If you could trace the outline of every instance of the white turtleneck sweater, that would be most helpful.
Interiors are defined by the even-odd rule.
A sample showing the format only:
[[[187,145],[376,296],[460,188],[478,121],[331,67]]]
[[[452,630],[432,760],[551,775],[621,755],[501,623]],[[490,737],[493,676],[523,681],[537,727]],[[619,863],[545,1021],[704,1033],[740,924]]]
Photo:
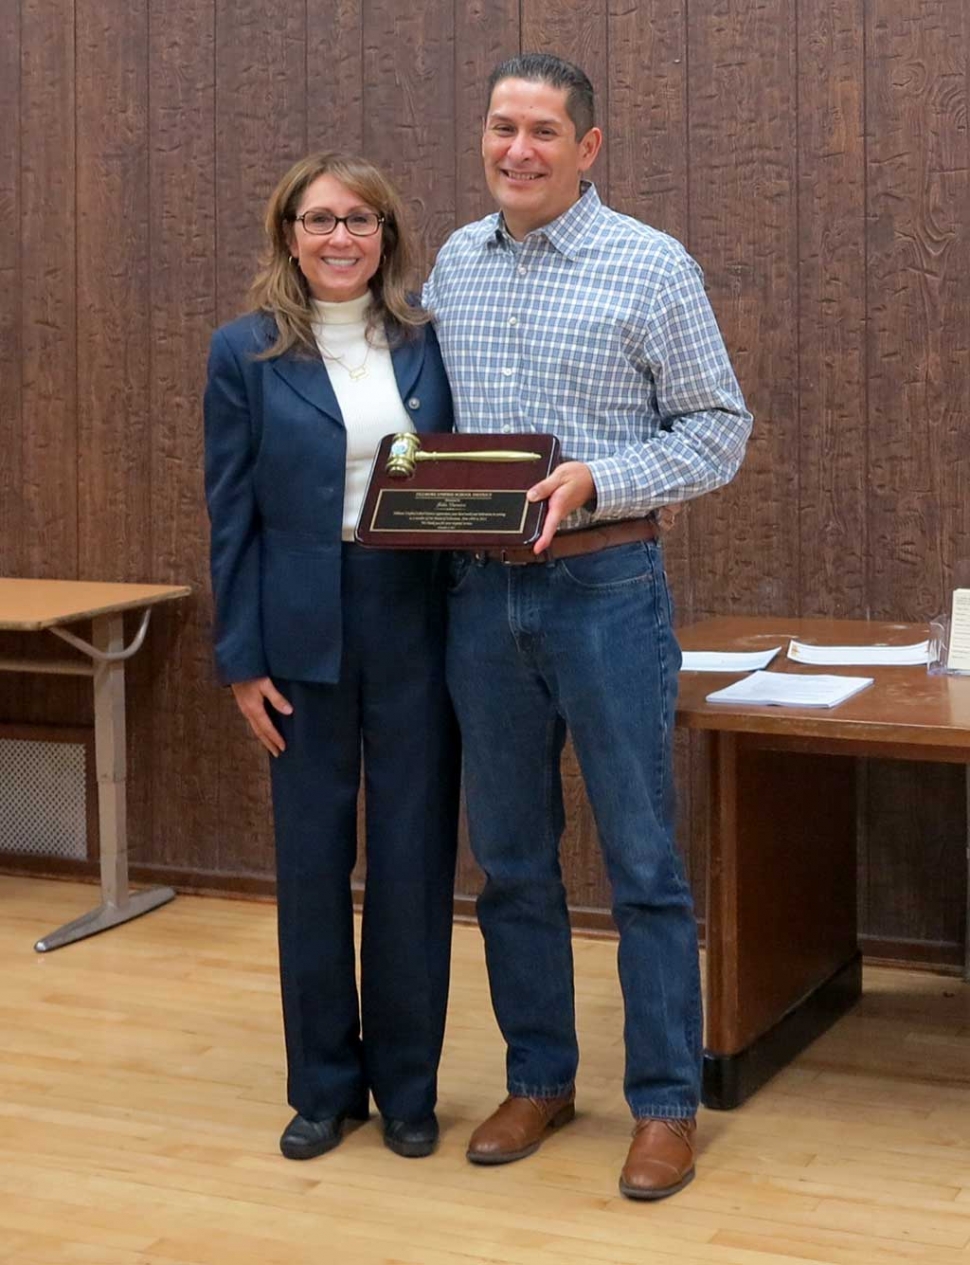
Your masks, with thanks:
[[[387,434],[413,430],[414,426],[402,403],[389,350],[380,331],[372,335],[380,340],[376,345],[365,340],[366,321],[371,298],[369,293],[361,298],[342,302],[311,301],[314,334],[340,407],[347,435],[347,449],[342,539],[352,541],[375,454],[381,438]],[[355,379],[350,372],[364,365],[367,374]]]

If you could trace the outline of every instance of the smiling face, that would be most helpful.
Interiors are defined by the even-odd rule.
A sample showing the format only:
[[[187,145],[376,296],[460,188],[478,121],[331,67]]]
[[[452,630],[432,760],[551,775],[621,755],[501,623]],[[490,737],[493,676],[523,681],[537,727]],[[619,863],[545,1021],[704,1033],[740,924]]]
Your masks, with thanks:
[[[383,229],[368,237],[355,237],[349,233],[345,224],[340,224],[328,235],[309,234],[300,221],[290,226],[290,250],[306,280],[313,299],[329,302],[340,302],[359,298],[367,293],[369,283],[380,267],[383,238]],[[326,210],[341,218],[357,211],[376,211],[347,186],[333,176],[325,174],[317,177],[305,190],[296,211],[297,216],[312,211]]]
[[[591,167],[601,147],[602,133],[595,126],[579,139],[566,107],[567,91],[542,82],[511,78],[498,81],[493,91],[484,125],[482,151],[488,188],[502,212],[508,230],[517,239],[557,218],[579,199],[581,175]]]

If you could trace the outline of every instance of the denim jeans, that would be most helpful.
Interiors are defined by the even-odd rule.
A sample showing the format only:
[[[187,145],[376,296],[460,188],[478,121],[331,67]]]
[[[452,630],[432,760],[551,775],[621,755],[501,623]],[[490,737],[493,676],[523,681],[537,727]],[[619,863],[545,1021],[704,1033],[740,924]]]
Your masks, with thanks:
[[[635,1117],[686,1117],[697,1111],[700,1090],[701,1008],[697,940],[691,897],[673,838],[672,743],[680,652],[671,627],[671,610],[660,545],[649,540],[572,558],[518,566],[456,554],[450,584],[447,674],[462,733],[466,797],[472,850],[487,879],[477,905],[495,1013],[507,1045],[508,1090],[514,1095],[555,1096],[571,1089],[578,1065],[569,920],[558,856],[564,818],[559,762],[567,727],[584,777],[612,890],[612,910],[619,933],[618,965],[625,1010],[626,1098]]]

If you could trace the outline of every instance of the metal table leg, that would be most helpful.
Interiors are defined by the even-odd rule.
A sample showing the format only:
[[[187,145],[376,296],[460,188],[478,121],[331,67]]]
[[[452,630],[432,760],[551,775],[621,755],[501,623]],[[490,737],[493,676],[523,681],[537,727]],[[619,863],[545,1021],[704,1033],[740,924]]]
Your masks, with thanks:
[[[134,893],[129,892],[126,811],[126,763],[123,617],[117,613],[95,618],[93,625],[93,643],[100,657],[95,659],[94,681],[95,740],[100,834],[101,904],[96,908],[38,940],[34,947],[37,952],[48,952],[128,921],[172,900],[175,895],[173,888],[158,886]],[[100,654],[111,655],[110,659],[101,659]]]

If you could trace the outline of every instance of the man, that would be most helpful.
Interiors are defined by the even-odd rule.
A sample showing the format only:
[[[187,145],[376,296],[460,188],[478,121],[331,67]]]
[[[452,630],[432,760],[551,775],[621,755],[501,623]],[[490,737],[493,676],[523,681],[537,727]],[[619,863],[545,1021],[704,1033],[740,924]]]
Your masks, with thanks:
[[[471,844],[487,880],[478,903],[495,1014],[507,1042],[508,1098],[469,1140],[468,1159],[479,1164],[505,1163],[533,1153],[548,1130],[572,1120],[577,1062],[570,931],[558,855],[564,816],[558,763],[568,727],[584,778],[612,890],[625,1014],[625,1094],[636,1122],[620,1186],[626,1196],[651,1200],[673,1194],[693,1178],[693,1138],[700,1083],[701,1007],[696,935],[691,899],[674,843],[671,756],[679,662],[655,513],[728,482],[739,468],[751,423],[694,261],[675,240],[600,204],[594,186],[583,181],[603,142],[593,116],[593,89],[582,70],[555,57],[529,53],[504,62],[491,74],[482,148],[487,183],[500,212],[457,231],[442,248],[423,297],[436,322],[460,431],[557,433],[566,459],[528,495],[549,502],[544,528],[536,546],[456,557],[449,608],[448,676],[462,731]]]

